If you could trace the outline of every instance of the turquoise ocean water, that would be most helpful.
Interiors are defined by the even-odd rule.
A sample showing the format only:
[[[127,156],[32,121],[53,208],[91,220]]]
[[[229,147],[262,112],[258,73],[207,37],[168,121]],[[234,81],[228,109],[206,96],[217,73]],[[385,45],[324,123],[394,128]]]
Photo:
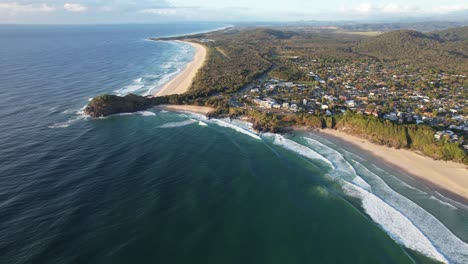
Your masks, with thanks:
[[[147,41],[148,37],[160,37],[212,30],[224,24],[168,25],[84,26],[0,26],[0,263],[414,263],[431,263],[430,258],[453,263],[468,263],[468,206],[451,200],[348,145],[331,138],[306,132],[287,135],[254,134],[247,123],[227,120],[209,120],[194,114],[151,110],[94,120],[84,117],[81,111],[91,97],[104,93],[125,94],[132,92],[144,95],[155,91],[189,62],[195,50],[185,44]]]

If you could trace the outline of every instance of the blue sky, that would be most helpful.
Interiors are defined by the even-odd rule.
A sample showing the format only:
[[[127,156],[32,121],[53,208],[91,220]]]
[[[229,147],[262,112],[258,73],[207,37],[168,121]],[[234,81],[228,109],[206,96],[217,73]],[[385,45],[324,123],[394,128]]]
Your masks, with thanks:
[[[459,11],[468,10],[468,0],[453,0],[449,1],[431,0],[318,0],[226,0],[87,0],[0,0],[0,23],[152,23],[180,21],[284,21],[311,20],[333,20],[366,19],[392,17],[425,16],[437,16]]]

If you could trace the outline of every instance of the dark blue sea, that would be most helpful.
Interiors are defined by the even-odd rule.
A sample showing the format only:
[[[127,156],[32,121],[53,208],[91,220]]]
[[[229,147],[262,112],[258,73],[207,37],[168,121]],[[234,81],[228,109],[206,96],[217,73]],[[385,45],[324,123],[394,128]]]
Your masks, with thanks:
[[[171,112],[156,109],[92,120],[81,111],[90,98],[105,93],[122,95],[133,93],[144,95],[153,93],[174,76],[192,59],[195,50],[186,44],[148,41],[149,37],[162,37],[209,31],[227,25],[207,24],[44,26],[20,25],[0,25],[0,263],[320,263],[433,263],[439,262],[468,263],[468,207],[441,194],[344,143],[318,134],[304,132],[286,135],[255,134],[248,123],[228,120],[209,120],[196,114]]]

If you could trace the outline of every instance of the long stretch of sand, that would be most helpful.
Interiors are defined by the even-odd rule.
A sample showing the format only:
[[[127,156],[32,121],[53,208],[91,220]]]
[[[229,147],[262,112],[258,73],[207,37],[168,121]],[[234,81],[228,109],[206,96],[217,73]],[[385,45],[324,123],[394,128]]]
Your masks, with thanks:
[[[196,50],[193,60],[189,63],[186,66],[176,77],[165,84],[159,91],[154,94],[154,96],[163,96],[175,94],[182,94],[188,91],[192,83],[194,78],[198,71],[204,64],[207,53],[206,47],[202,45],[195,43],[182,41],[178,41],[192,45]]]
[[[381,159],[385,162],[406,172],[412,176],[418,178],[450,193],[468,200],[468,167],[459,163],[436,160],[421,155],[409,150],[389,148],[385,146],[374,144],[367,140],[341,132],[335,130],[327,129],[319,131],[329,136],[333,136],[357,146],[366,151]]]
[[[213,108],[204,106],[186,105],[158,105],[160,106],[156,106],[156,108],[168,110],[173,111],[187,112],[191,112],[201,114],[206,115],[210,112],[214,110]]]

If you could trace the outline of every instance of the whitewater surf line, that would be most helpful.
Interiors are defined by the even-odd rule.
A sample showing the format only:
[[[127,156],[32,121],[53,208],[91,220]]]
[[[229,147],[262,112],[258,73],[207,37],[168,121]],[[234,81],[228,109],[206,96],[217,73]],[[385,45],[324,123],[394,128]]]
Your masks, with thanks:
[[[468,245],[456,236],[435,217],[417,204],[390,188],[381,178],[367,168],[361,163],[351,159],[347,162],[346,158],[337,151],[316,140],[308,138],[303,138],[319,152],[326,157],[331,159],[336,166],[336,172],[330,174],[343,181],[343,189],[345,193],[353,197],[360,198],[363,202],[362,206],[366,213],[390,235],[394,239],[408,248],[415,250],[433,258],[443,262],[462,263],[467,263],[468,259]],[[362,183],[354,181],[349,172],[355,173],[360,178],[364,177],[366,184],[372,189],[370,190],[363,188]],[[348,172],[350,166],[354,168]]]
[[[191,119],[187,120],[178,122],[173,122],[169,123],[159,126],[159,128],[172,128],[181,127],[197,123],[197,121]]]
[[[260,140],[261,140],[261,137],[255,133],[244,129],[231,123],[218,119],[212,119],[208,121],[211,123],[213,123],[219,126],[232,129],[236,131],[249,136],[255,139]]]
[[[328,165],[330,168],[335,169],[334,165],[330,161],[320,154],[309,148],[294,141],[288,139],[278,134],[274,134],[274,144],[285,148],[296,153],[313,160],[317,160],[322,162]]]
[[[265,137],[273,137],[273,144],[280,146],[304,157],[327,164],[332,170],[326,175],[337,180],[342,184],[342,188],[346,195],[360,199],[362,203],[362,208],[369,217],[392,237],[396,241],[408,248],[445,263],[468,263],[468,245],[461,240],[442,224],[439,220],[422,208],[407,198],[390,188],[382,179],[359,162],[346,156],[360,157],[353,153],[343,150],[346,154],[341,153],[337,150],[332,148],[317,140],[306,137],[301,138],[309,145],[306,146],[277,134],[265,133]],[[250,127],[250,123],[242,122],[242,127],[226,120],[212,119],[206,121],[261,140],[260,136],[244,128]],[[166,124],[167,127],[173,127],[201,122],[184,115],[179,115],[190,119],[185,121]]]

